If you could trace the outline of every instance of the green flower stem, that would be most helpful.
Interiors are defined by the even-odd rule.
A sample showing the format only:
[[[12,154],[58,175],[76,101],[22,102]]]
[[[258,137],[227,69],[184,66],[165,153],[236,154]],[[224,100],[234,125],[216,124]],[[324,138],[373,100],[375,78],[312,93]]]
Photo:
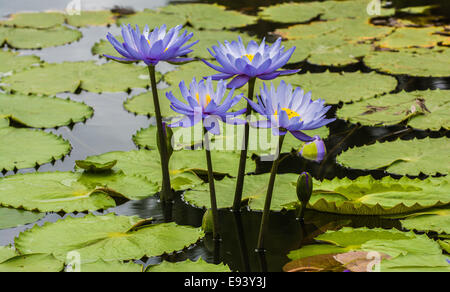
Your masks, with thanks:
[[[281,158],[280,159],[280,154],[285,135],[279,135],[279,143],[277,151],[277,159],[273,163],[271,171],[271,175],[269,181],[269,183],[266,195],[264,208],[261,222],[258,240],[257,247],[257,251],[263,251],[263,245],[264,235],[266,232],[272,197],[275,181],[276,176]]]
[[[173,199],[173,195],[171,187],[170,179],[169,166],[169,159],[167,145],[165,136],[164,131],[161,113],[157,89],[156,80],[155,66],[148,66],[151,84],[151,88],[153,96],[153,100],[154,104],[156,121],[159,138],[159,149],[162,171],[162,177],[163,177],[161,194],[160,197],[162,201],[169,201]]]
[[[213,219],[213,238],[215,239],[219,239],[219,229],[218,218],[217,201],[216,199],[215,188],[213,170],[210,150],[209,139],[207,130],[204,127],[204,144],[206,155],[208,174],[208,178],[210,191],[210,195],[211,207]]]
[[[240,157],[238,173],[236,187],[234,201],[232,209],[234,211],[239,211],[240,209],[242,198],[246,165],[248,145],[249,141],[249,132],[250,128],[248,123],[245,123],[244,136]],[[251,101],[253,98],[256,78],[251,78],[248,83],[248,94],[247,99],[248,97]],[[246,118],[251,114],[252,110],[250,103],[247,103]]]

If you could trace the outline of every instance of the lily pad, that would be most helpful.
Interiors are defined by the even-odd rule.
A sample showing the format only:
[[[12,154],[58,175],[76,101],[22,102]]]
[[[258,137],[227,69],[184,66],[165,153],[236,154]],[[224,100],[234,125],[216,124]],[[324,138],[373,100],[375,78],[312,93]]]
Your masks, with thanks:
[[[39,64],[41,61],[39,57],[31,55],[21,56],[17,53],[8,51],[0,51],[0,74],[2,74],[19,71],[23,69],[28,68],[35,64]]]
[[[422,232],[432,232],[450,234],[450,210],[445,208],[437,208],[436,209],[424,210],[426,211],[405,215],[407,216],[399,216],[396,218],[405,218],[401,222],[403,228],[410,230],[416,230]]]
[[[69,99],[65,100],[60,98],[52,97],[28,95],[16,94],[13,95],[0,93],[0,115],[9,115],[10,119],[27,126],[37,128],[50,128],[68,125],[79,122],[83,122],[93,115],[93,109],[83,103],[72,101]]]
[[[364,61],[368,67],[391,74],[399,74],[422,77],[445,77],[450,76],[450,49],[436,50],[425,49],[415,48],[417,49],[406,50],[402,50],[398,52],[383,51],[373,52],[366,56],[365,55]]]
[[[185,261],[172,263],[172,262],[163,261],[163,262],[157,265],[151,266],[145,272],[190,272],[188,273],[197,272],[217,272],[215,273],[224,272],[231,272],[228,266],[224,264],[212,264],[205,262],[201,257],[196,261],[187,260]]]
[[[57,259],[53,255],[47,254],[41,254],[36,254],[17,255],[0,263],[0,272],[60,272],[63,270],[64,266],[63,262]]]
[[[25,28],[48,29],[63,24],[65,19],[64,14],[57,12],[35,12],[31,13],[19,13],[13,14],[6,20],[0,22],[1,25],[7,26],[11,26]]]
[[[67,24],[77,27],[96,26],[104,26],[109,25],[115,23],[116,19],[116,15],[112,13],[108,10],[98,11],[86,11],[82,10],[80,15],[67,15],[66,18]]]
[[[80,272],[142,272],[142,266],[137,264],[133,262],[108,261],[107,261],[99,260],[92,263],[87,263],[81,264],[80,268]]]
[[[0,263],[5,261],[6,260],[15,256],[18,255],[16,251],[13,247],[9,246],[0,246]]]
[[[117,161],[117,160],[110,161],[103,163],[98,163],[87,160],[79,160],[75,161],[76,166],[87,171],[88,172],[104,172],[109,171],[116,165]]]
[[[90,214],[80,218],[68,217],[54,223],[47,223],[42,226],[36,226],[20,234],[15,243],[17,250],[22,253],[51,253],[58,259],[64,261],[68,252],[78,252],[82,263],[91,263],[101,259],[105,261],[119,261],[135,259],[139,259],[145,256],[149,257],[158,256],[180,250],[198,241],[203,235],[202,231],[198,228],[167,223],[146,225],[138,229],[132,228],[141,221],[138,217],[116,216],[112,214],[101,216],[95,216]]]
[[[2,153],[0,160],[0,169],[8,171],[26,168],[31,168],[60,159],[66,155],[71,151],[71,146],[69,142],[53,134],[42,131],[25,129],[18,129],[10,127],[5,128],[0,128],[0,153]]]
[[[31,212],[27,211],[0,207],[0,229],[4,229],[16,227],[35,222],[43,218],[46,215],[43,213]],[[1,257],[0,260],[1,263]]]
[[[430,178],[425,180],[411,179],[404,177],[399,180],[394,179],[388,176],[378,180],[375,179],[371,176],[364,176],[353,180],[346,178],[341,179],[337,178],[332,180],[314,181],[314,189],[313,194],[309,203],[309,207],[318,211],[333,213],[355,215],[375,215],[398,214],[407,213],[427,209],[432,207],[445,205],[450,203],[449,182],[446,177],[436,178]]]
[[[332,73],[327,71],[323,73],[315,73],[297,74],[286,77],[285,81],[290,83],[294,86],[299,86],[306,91],[311,91],[314,99],[320,98],[325,100],[328,104],[336,104],[340,102],[349,103],[347,102],[362,100],[385,93],[387,93],[395,89],[397,85],[396,79],[389,76],[377,74],[373,72],[369,73],[356,72],[350,73]]]
[[[160,8],[160,11],[164,13],[182,16],[195,28],[200,29],[221,29],[242,27],[256,22],[256,17],[240,13],[232,10],[228,10],[223,6],[213,4],[190,3],[186,4],[169,5]]]
[[[82,37],[82,33],[76,30],[63,26],[56,26],[48,29],[21,28],[0,27],[0,42],[5,42],[10,46],[17,49],[36,49],[50,47],[59,46],[77,41]]]
[[[0,179],[0,188],[2,191],[0,197],[0,205],[17,208],[22,208],[28,210],[37,210],[43,212],[47,212],[52,211],[57,212],[61,211],[70,212],[92,211],[102,209],[107,209],[116,206],[113,197],[123,197],[131,199],[140,199],[153,195],[158,191],[157,186],[141,178],[129,176],[122,174],[86,174],[67,172],[41,172],[43,173],[20,174]]]
[[[353,123],[359,123],[363,125],[376,126],[383,126],[394,125],[403,122],[413,128],[427,130],[425,129],[438,130],[442,128],[446,129],[450,129],[450,121],[448,114],[450,107],[450,96],[445,90],[428,90],[426,91],[401,92],[396,94],[389,94],[377,98],[373,98],[347,105],[337,111],[337,116]]]
[[[132,113],[139,115],[154,116],[155,112],[153,100],[153,94],[150,89],[149,91],[134,96],[128,99],[124,103],[124,108],[128,111]],[[158,94],[160,103],[160,109],[162,117],[170,117],[179,116],[179,114],[173,111],[170,107],[170,101],[166,97],[166,92],[171,90],[171,88],[168,89],[158,90]]]
[[[295,188],[295,185],[298,175],[292,174],[278,174],[275,183],[274,195],[272,199],[271,210],[276,211],[291,209],[295,209],[294,203],[298,201]],[[262,175],[247,175],[245,178],[242,200],[242,204],[247,204],[253,210],[263,210],[270,174],[264,174]],[[215,181],[218,208],[230,208],[233,204],[236,185],[236,180],[231,178],[225,178],[220,181]],[[184,193],[184,199],[189,203],[200,208],[210,208],[210,204],[209,189],[208,185],[203,185]]]
[[[145,10],[138,12],[134,14],[121,17],[117,20],[117,25],[126,25],[130,24],[133,26],[138,25],[142,30],[147,24],[151,30],[155,27],[159,27],[165,23],[168,29],[169,29],[178,25],[182,25],[186,24],[186,19],[183,15],[163,13],[155,10],[145,9]]]
[[[324,12],[324,5],[320,2],[311,2],[307,3],[285,3],[266,7],[262,7],[262,9],[259,13],[258,16],[263,19],[275,22],[288,23],[297,23],[306,22],[315,18]]]
[[[414,47],[433,47],[437,45],[442,39],[439,35],[433,34],[437,31],[435,27],[416,28],[410,27],[403,28],[399,28],[391,34],[375,44],[383,48],[394,49],[398,49]]]
[[[32,68],[18,73],[3,79],[4,88],[27,94],[33,93],[51,95],[62,92],[74,92],[79,88],[94,92],[117,92],[130,90],[130,88],[147,87],[149,83],[148,76],[148,72],[146,67],[129,64],[123,64],[112,62],[100,65],[97,65],[93,62],[65,62],[59,63],[45,64],[41,67]],[[159,79],[161,75],[158,73],[157,78]]]
[[[434,139],[426,138],[421,140],[415,139],[409,141],[401,140],[383,143],[377,142],[371,145],[352,148],[337,156],[337,162],[346,167],[361,169],[385,169],[387,172],[402,175],[418,175],[422,173],[429,175],[433,175],[437,173],[448,174],[450,170],[450,157],[447,155],[450,145],[447,137]]]
[[[372,2],[364,0],[350,0],[348,1],[330,1],[320,2],[323,4],[325,11],[321,17],[321,19],[325,19],[330,20],[330,19],[349,18],[358,18],[367,19],[374,16],[380,17],[378,16],[392,15],[396,10],[392,8],[384,8],[380,6],[378,10],[376,15],[370,15],[368,11],[371,11],[369,4],[377,4],[377,2]]]
[[[123,171],[128,176],[134,176],[134,175],[143,177],[152,182],[160,187],[162,180],[160,160],[158,151],[139,150],[139,151],[134,150],[132,151],[124,152],[120,151],[110,152],[103,154],[86,158],[87,161],[98,163],[107,163],[113,161],[117,161],[115,166],[111,169],[114,171]],[[200,178],[189,170],[171,169],[171,185],[174,190],[186,190],[204,182]]]

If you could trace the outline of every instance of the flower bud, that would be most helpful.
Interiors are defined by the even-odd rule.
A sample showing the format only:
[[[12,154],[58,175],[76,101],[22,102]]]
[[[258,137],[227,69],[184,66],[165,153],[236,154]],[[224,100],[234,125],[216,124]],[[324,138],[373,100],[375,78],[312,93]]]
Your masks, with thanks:
[[[312,194],[313,188],[312,176],[308,173],[306,172],[302,172],[304,173],[301,173],[297,181],[297,186],[296,190],[297,192],[297,196],[299,200],[302,204],[302,207],[306,207],[310,199]]]
[[[324,141],[318,136],[314,136],[315,140],[311,142],[307,143],[306,142],[300,150],[299,149],[298,155],[310,160],[313,160],[317,162],[321,162],[324,158],[326,154],[326,147]]]

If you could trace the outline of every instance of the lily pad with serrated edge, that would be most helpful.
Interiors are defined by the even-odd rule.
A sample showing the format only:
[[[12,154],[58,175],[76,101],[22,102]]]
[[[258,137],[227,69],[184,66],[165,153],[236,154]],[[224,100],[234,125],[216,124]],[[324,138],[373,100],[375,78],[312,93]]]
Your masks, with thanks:
[[[276,22],[287,23],[297,23],[306,22],[315,18],[324,12],[324,6],[319,2],[311,2],[307,3],[284,3],[266,7],[262,7],[261,11],[258,14],[259,17],[265,20]]]
[[[66,155],[71,151],[71,146],[69,142],[60,137],[53,134],[38,130],[18,129],[10,127],[0,128],[0,153],[3,153],[0,157],[0,170],[4,170],[8,171],[26,168],[31,168],[60,159]]]
[[[450,234],[450,209],[446,208],[437,208],[433,209],[430,209],[405,215],[401,215],[393,217],[391,216],[386,218],[395,219],[400,219],[403,228],[409,230],[415,230],[421,232],[435,232],[439,234]]]
[[[34,254],[17,255],[4,261],[0,263],[0,272],[61,272],[64,267],[63,261],[56,259],[53,255],[49,254],[34,253]]]
[[[179,262],[173,262],[175,263],[164,261],[157,265],[149,266],[146,270],[146,272],[219,272],[231,272],[230,268],[224,264],[213,264],[205,262],[201,257],[196,261],[187,260]]]
[[[76,30],[63,26],[57,26],[46,29],[22,28],[18,28],[0,27],[0,39],[3,38],[2,42],[6,42],[11,47],[18,49],[35,49],[59,46],[77,41],[82,37],[82,33]]]
[[[450,76],[450,49],[435,50],[415,48],[417,49],[403,50],[396,52],[384,51],[372,52],[364,57],[364,62],[368,67],[391,74],[415,76],[420,77],[445,77]]]
[[[430,178],[425,180],[411,179],[404,177],[399,180],[394,179],[388,176],[381,179],[377,180],[370,176],[364,176],[353,180],[346,178],[341,179],[337,178],[332,180],[314,181],[314,191],[309,203],[308,207],[318,211],[332,213],[354,215],[377,215],[400,214],[423,210],[434,207],[446,205],[450,203],[450,187],[448,179],[444,177],[438,178]]]
[[[21,174],[0,179],[0,190],[2,190],[0,197],[0,205],[9,207],[20,208],[28,210],[37,210],[41,212],[47,212],[52,211],[56,212],[63,211],[67,213],[71,212],[92,211],[102,209],[107,209],[116,206],[113,197],[123,197],[131,199],[141,199],[155,194],[158,190],[156,186],[142,178],[127,176],[121,173],[115,174],[86,174],[67,172],[44,172],[42,173]]]
[[[64,23],[65,18],[64,14],[57,12],[35,12],[31,13],[27,12],[28,13],[19,13],[13,14],[6,20],[0,22],[0,25],[7,26],[11,26],[23,28],[27,28],[46,29],[58,26]]]
[[[42,226],[36,226],[20,234],[15,243],[17,250],[22,253],[52,253],[57,259],[66,260],[67,253],[77,251],[80,255],[81,263],[90,263],[101,259],[105,261],[119,261],[135,259],[139,259],[145,256],[149,257],[156,256],[182,250],[198,241],[204,235],[199,228],[178,225],[174,223],[168,223],[145,225],[138,229],[132,228],[139,223],[140,217],[117,216],[110,214],[103,216],[95,216],[90,214],[80,218],[68,217],[54,223],[46,223]]]
[[[8,51],[0,51],[0,74],[4,74],[6,73],[19,71],[23,69],[28,68],[35,64],[39,64],[41,61],[39,57],[31,55],[26,56],[22,56],[17,53]]]
[[[39,128],[50,128],[68,125],[79,122],[83,122],[93,115],[93,109],[83,103],[54,97],[14,94],[6,94],[0,93],[0,115],[9,115],[11,120],[30,127]]]
[[[354,123],[356,122],[365,125],[375,126],[379,125],[384,126],[392,125],[404,122],[406,124],[417,129],[425,129],[438,130],[442,128],[447,129],[450,127],[450,120],[448,114],[450,107],[450,97],[446,90],[428,90],[426,91],[401,92],[396,94],[389,94],[377,98],[373,98],[347,105],[337,111],[337,116]]]
[[[69,25],[77,27],[96,26],[104,26],[115,23],[116,19],[116,15],[112,13],[112,12],[108,10],[92,11],[83,11],[79,15],[73,14],[75,15],[66,15],[66,21]]]
[[[292,174],[278,174],[275,181],[274,195],[272,199],[271,211],[279,211],[285,209],[295,209],[292,203],[298,201],[296,194],[295,185],[298,175]],[[245,176],[245,180],[242,198],[242,204],[247,204],[251,210],[263,210],[270,174],[263,174],[261,175],[249,175]],[[233,205],[234,196],[236,185],[236,179],[232,178],[226,178],[215,182],[218,208],[227,208]],[[209,186],[203,185],[188,191],[184,195],[184,200],[191,204],[200,208],[210,208]]]
[[[121,151],[117,151],[105,153],[100,155],[87,157],[86,160],[90,162],[99,163],[107,163],[116,160],[116,165],[111,169],[114,171],[122,171],[127,175],[144,177],[148,180],[156,184],[160,187],[162,180],[160,157],[158,151],[139,150],[127,151],[129,152]],[[191,188],[204,182],[200,178],[189,170],[171,169],[171,185],[174,190],[183,190]]]
[[[25,70],[3,79],[2,81],[4,89],[11,90],[26,94],[34,93],[50,95],[62,92],[74,92],[79,88],[94,92],[115,92],[126,91],[132,88],[143,87],[147,87],[149,83],[148,76],[148,72],[146,67],[129,64],[110,63],[97,65],[93,62],[62,62],[64,63],[45,64],[40,67],[32,68]],[[161,76],[158,72],[157,79]]]
[[[397,140],[392,142],[376,143],[371,145],[351,148],[337,156],[337,162],[346,167],[357,169],[385,169],[387,172],[402,175],[418,175],[422,173],[429,175],[433,175],[437,173],[444,174],[449,174],[450,157],[448,154],[450,147],[449,138],[443,137],[434,139],[430,138],[407,140]]]
[[[439,35],[433,34],[437,31],[435,27],[416,28],[411,27],[407,27],[403,28],[399,28],[392,33],[375,44],[383,48],[394,49],[398,50],[398,49],[414,47],[433,47],[437,45],[442,39]]]
[[[0,229],[4,229],[11,228],[24,225],[35,222],[41,219],[45,216],[45,213],[29,212],[30,211],[21,210],[10,208],[6,208],[0,207]],[[1,263],[1,257],[0,260]]]
[[[130,262],[112,261],[104,261],[100,259],[98,261],[90,263],[85,263],[80,265],[80,272],[142,272],[142,265],[137,264],[131,261]]]
[[[243,27],[252,24],[256,22],[256,17],[240,13],[232,10],[228,10],[223,6],[215,4],[191,3],[183,4],[169,5],[161,8],[158,10],[164,13],[182,16],[195,28],[200,29],[219,29]]]

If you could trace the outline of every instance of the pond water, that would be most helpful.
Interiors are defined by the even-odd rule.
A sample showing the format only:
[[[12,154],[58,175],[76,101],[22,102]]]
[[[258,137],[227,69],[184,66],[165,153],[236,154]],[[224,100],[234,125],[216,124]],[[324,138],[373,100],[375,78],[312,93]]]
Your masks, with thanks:
[[[192,247],[179,253],[163,256],[167,260],[176,261],[188,258],[194,260],[200,257],[210,262],[223,262],[229,265],[232,270],[247,271],[281,271],[282,266],[288,262],[286,255],[289,251],[311,242],[315,236],[326,230],[344,226],[367,227],[402,228],[397,220],[380,219],[374,216],[340,216],[312,211],[307,211],[304,223],[297,221],[294,212],[272,212],[266,245],[267,252],[264,257],[254,251],[262,212],[245,211],[239,215],[223,209],[220,213],[222,241],[218,244],[208,237]],[[44,164],[37,170],[41,172],[73,170],[75,160],[84,159],[88,156],[119,150],[124,151],[137,149],[131,138],[138,129],[145,128],[154,123],[154,119],[132,114],[123,108],[123,101],[145,90],[134,90],[129,93],[105,93],[99,94],[83,91],[77,94],[65,93],[56,96],[84,102],[95,110],[94,116],[83,123],[78,123],[71,127],[46,130],[61,135],[71,143],[73,149],[69,156],[52,164]],[[353,177],[370,174],[378,178],[388,175],[383,170],[367,171],[346,169],[335,163],[336,155],[351,146],[369,144],[379,140],[411,139],[415,137],[433,137],[450,136],[445,130],[435,132],[414,130],[400,126],[384,127],[364,127],[338,120],[330,125],[330,134],[326,141],[329,156],[321,165],[304,159],[292,156],[284,161],[280,167],[280,173],[310,171],[316,178]],[[171,206],[162,206],[157,197],[152,197],[139,201],[129,201],[102,213],[114,212],[119,215],[135,215],[145,218],[151,217],[157,222],[173,221],[198,227],[201,223],[204,210],[193,207],[183,201],[181,192],[180,197]],[[116,36],[120,31],[119,27],[93,27],[80,29],[83,35],[81,40],[68,45],[37,50],[18,50],[24,54],[36,55],[46,62],[78,61],[93,60],[101,63],[106,61],[91,53],[91,47],[109,32]],[[32,1],[20,0],[12,1],[0,0],[0,16],[5,17],[13,12],[32,11],[60,10],[65,8],[69,1],[53,0]],[[398,85],[394,92],[433,89],[450,89],[450,78],[425,78],[397,75]],[[160,7],[171,3],[171,1],[126,0],[87,1],[81,1],[82,9],[88,10],[112,8],[116,5],[130,7],[136,10]],[[34,225],[57,221],[66,216],[83,216],[84,214],[64,214],[48,213],[43,219],[35,223],[9,229],[0,230],[0,245],[13,244],[14,238],[22,231],[30,228]],[[214,2],[250,14],[256,13],[255,3],[266,6],[287,1],[250,1],[197,1],[201,2]],[[355,65],[337,68],[312,65],[305,62],[301,64],[302,72],[324,72],[328,70],[335,72],[373,71],[361,62]],[[244,29],[259,36],[287,26],[283,24],[275,24],[260,20],[257,24],[250,26]],[[271,162],[257,162],[257,173],[269,172]],[[157,70],[164,73],[176,68],[168,64],[159,64]],[[162,261],[159,257],[138,261],[145,264],[152,264]],[[22,173],[33,172],[33,168],[18,171]],[[333,115],[337,108],[335,105],[328,115]],[[12,171],[2,176],[14,175]],[[406,1],[394,1],[400,5]],[[160,83],[159,87],[164,88],[166,84]],[[448,0],[432,2],[443,3]],[[421,1],[427,4],[431,1]]]

